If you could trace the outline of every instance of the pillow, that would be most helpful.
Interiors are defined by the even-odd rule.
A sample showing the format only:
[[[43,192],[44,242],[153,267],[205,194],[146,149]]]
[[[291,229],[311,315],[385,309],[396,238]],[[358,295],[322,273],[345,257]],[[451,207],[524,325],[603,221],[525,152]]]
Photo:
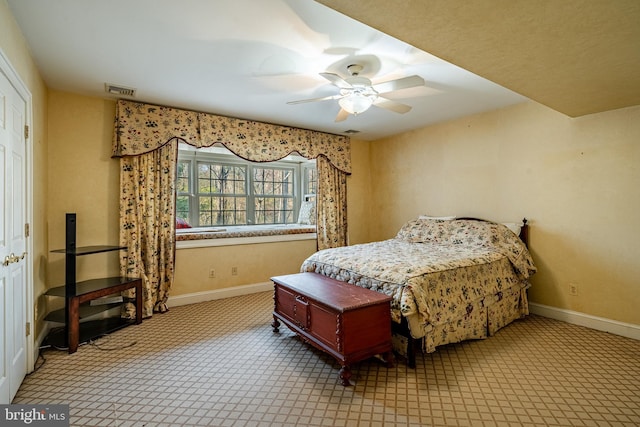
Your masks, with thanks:
[[[438,220],[445,221],[454,220],[457,218],[454,216],[438,216],[440,217],[435,216],[421,215],[417,218],[419,219]]]
[[[316,223],[315,207],[315,203],[310,201],[303,201],[300,208],[298,220],[298,224],[307,224],[312,225]]]
[[[450,242],[453,244],[462,244],[470,246],[484,246],[489,247],[493,246],[497,239],[496,229],[501,226],[493,222],[481,220],[469,219],[456,221],[451,233]]]
[[[412,243],[422,243],[426,242],[441,243],[448,242],[451,232],[451,226],[452,222],[448,220],[442,220],[426,219],[419,217],[404,224],[395,237]]]
[[[179,229],[192,228],[188,223],[187,221],[181,218],[176,218],[176,228]]]
[[[511,222],[507,222],[505,223],[501,223],[504,225],[508,228],[518,236],[520,236],[521,229],[523,225],[523,223],[521,222],[517,223]]]

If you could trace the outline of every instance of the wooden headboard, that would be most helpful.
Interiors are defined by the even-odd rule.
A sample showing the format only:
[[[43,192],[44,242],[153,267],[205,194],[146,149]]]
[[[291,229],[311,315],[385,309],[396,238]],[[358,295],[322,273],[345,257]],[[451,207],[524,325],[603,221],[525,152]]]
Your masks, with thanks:
[[[523,224],[521,228],[519,236],[521,240],[522,240],[527,248],[529,247],[529,231],[528,220],[524,217],[522,221]]]

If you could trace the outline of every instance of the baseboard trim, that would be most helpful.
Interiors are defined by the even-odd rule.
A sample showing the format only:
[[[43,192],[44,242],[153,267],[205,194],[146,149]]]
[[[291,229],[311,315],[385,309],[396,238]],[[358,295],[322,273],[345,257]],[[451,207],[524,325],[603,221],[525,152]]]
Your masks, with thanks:
[[[50,322],[42,320],[43,326],[42,330],[41,330],[39,335],[35,338],[33,350],[33,356],[34,366],[29,367],[29,373],[33,372],[33,371],[38,363],[38,360],[43,343],[48,335],[51,329]]]
[[[529,302],[529,308],[531,313],[577,325],[634,339],[640,340],[640,325],[631,324],[600,317],[594,316],[579,312],[559,308],[536,303]],[[265,282],[226,288],[186,294],[169,297],[167,304],[170,306],[178,306],[213,300],[226,298],[273,290],[273,282]]]
[[[531,313],[550,318],[581,326],[630,338],[640,340],[640,325],[631,324],[594,316],[583,313],[573,311],[535,303],[529,302],[529,308]]]
[[[274,286],[272,282],[266,282],[262,283],[259,283],[226,288],[186,294],[169,297],[167,303],[168,307],[187,305],[207,301],[232,297],[267,291],[272,291]]]

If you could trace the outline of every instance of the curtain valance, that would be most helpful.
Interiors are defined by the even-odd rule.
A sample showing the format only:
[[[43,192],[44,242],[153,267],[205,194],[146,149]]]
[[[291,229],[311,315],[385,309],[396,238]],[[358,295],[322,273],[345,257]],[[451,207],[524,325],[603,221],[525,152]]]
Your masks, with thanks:
[[[316,158],[321,155],[327,158],[334,167],[346,173],[351,173],[350,146],[348,137],[320,132],[222,116],[123,100],[119,100],[116,107],[116,116],[113,146],[113,156],[118,157],[138,155],[152,151],[166,144],[172,139],[176,138],[196,147],[206,147],[221,143],[237,155],[248,160],[263,162],[279,160],[294,152],[310,159]]]

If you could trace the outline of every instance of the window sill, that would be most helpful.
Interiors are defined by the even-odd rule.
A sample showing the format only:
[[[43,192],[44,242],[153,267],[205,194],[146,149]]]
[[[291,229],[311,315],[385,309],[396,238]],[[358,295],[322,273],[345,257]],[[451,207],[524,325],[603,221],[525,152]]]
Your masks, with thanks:
[[[296,224],[291,225],[263,226],[242,226],[206,228],[179,229],[176,233],[176,248],[180,249],[204,247],[221,246],[289,241],[304,240],[315,240],[317,237],[315,226],[311,226]]]

